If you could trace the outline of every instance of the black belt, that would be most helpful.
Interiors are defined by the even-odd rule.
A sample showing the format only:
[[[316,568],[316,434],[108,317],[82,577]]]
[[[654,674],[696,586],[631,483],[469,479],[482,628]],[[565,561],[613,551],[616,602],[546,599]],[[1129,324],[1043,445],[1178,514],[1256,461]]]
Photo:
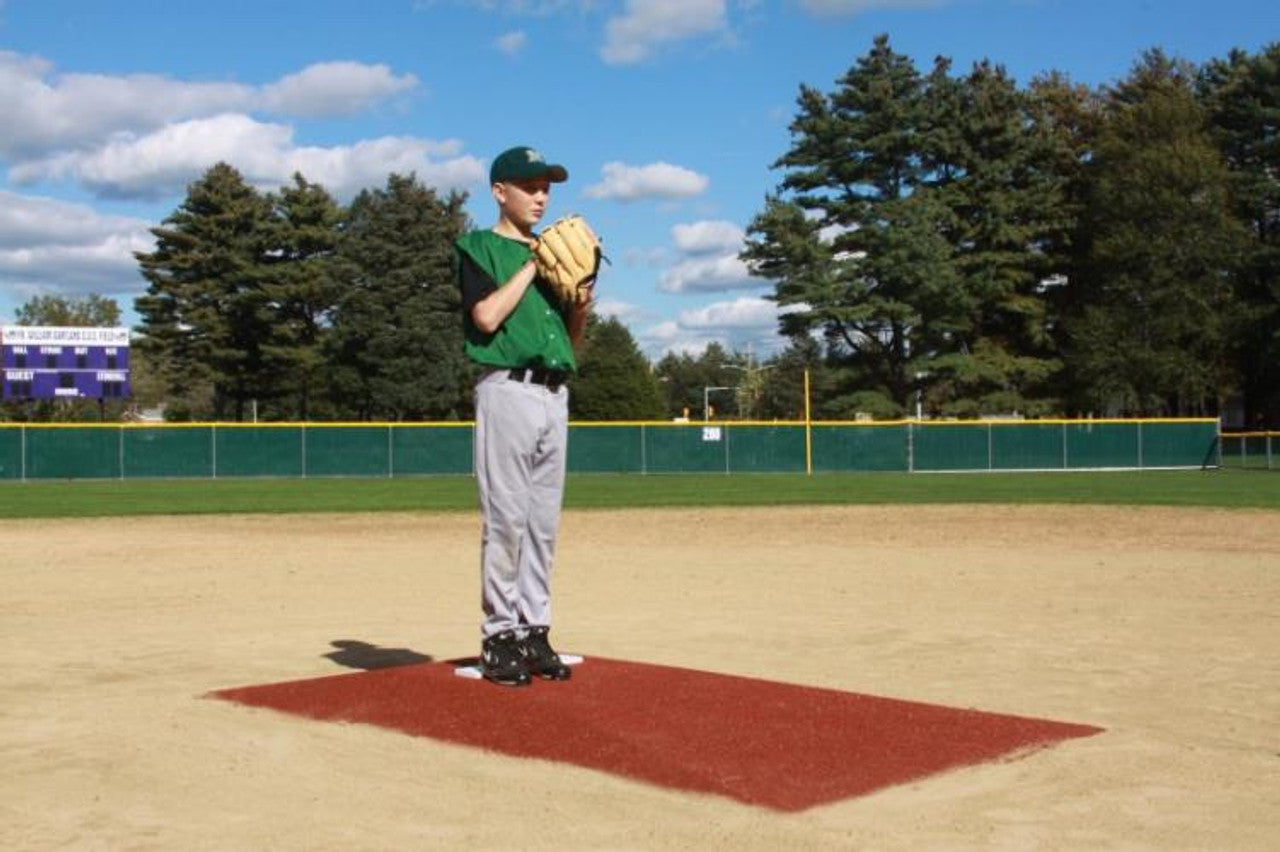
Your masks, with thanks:
[[[517,368],[509,370],[509,378],[515,381],[532,383],[544,386],[553,391],[564,385],[567,381],[570,375],[568,371],[541,368],[534,367],[532,368]]]

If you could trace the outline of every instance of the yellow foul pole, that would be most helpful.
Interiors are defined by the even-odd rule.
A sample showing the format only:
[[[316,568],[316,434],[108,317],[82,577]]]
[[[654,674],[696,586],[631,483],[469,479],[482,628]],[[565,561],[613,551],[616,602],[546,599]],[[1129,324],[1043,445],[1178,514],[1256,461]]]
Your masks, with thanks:
[[[812,445],[810,391],[810,373],[808,367],[804,371],[804,408],[805,430],[805,466],[807,475],[812,475]]]

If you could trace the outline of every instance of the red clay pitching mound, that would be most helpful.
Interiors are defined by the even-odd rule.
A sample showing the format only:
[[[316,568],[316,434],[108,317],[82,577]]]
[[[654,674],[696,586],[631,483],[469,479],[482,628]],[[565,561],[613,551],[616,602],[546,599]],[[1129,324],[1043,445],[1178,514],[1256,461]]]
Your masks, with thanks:
[[[797,811],[920,778],[949,769],[1018,755],[1065,740],[1099,734],[1100,728],[940,706],[643,663],[594,658],[575,668],[572,680],[561,683],[535,681],[531,687],[512,688],[456,677],[451,663],[429,663],[299,681],[221,690],[213,697],[323,720],[365,723],[514,756],[559,761],[676,789],[711,793],[779,811]]]

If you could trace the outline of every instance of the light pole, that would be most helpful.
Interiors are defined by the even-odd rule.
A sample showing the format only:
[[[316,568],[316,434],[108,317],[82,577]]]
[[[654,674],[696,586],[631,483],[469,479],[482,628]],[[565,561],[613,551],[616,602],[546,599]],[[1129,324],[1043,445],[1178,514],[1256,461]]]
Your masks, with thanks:
[[[721,364],[719,370],[737,370],[746,374],[748,385],[751,377],[775,368],[777,364],[761,367],[743,366],[731,364]],[[704,403],[703,407],[704,421],[709,419],[709,393],[713,391],[742,391],[743,384],[736,386],[704,386]],[[741,399],[738,403],[741,407]]]
[[[704,421],[710,421],[709,393],[713,391],[718,391],[735,390],[734,386],[704,386],[703,393],[703,416]],[[723,364],[719,365],[719,370],[732,369],[747,371],[747,368],[730,364]]]
[[[703,392],[704,403],[703,407],[704,421],[709,421],[709,392],[716,391],[735,390],[730,386],[704,386]]]

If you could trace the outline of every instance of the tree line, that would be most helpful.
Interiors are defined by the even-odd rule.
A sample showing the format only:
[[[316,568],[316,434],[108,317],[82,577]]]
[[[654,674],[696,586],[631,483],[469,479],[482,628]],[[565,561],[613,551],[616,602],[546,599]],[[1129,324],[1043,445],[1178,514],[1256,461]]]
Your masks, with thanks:
[[[570,413],[579,420],[726,417],[794,420],[804,412],[804,376],[810,376],[814,415],[821,418],[1019,415],[1215,415],[1234,400],[1253,424],[1280,420],[1280,44],[1194,66],[1153,49],[1141,57],[1124,80],[1094,90],[1051,71],[1020,87],[1001,66],[985,60],[958,74],[944,56],[923,71],[880,35],[828,92],[801,85],[788,148],[774,164],[781,180],[750,224],[743,259],[774,290],[785,347],[763,362],[714,344],[698,355],[669,353],[651,364],[620,320],[592,319]],[[233,166],[220,162],[192,184],[182,204],[154,230],[156,249],[136,255],[148,289],[136,302],[135,388],[144,400],[163,401],[168,419],[454,420],[469,418],[474,367],[463,357],[460,294],[454,277],[452,242],[469,227],[464,193],[439,194],[410,175],[395,175],[344,205],[301,175],[275,193],[256,190]],[[19,322],[44,323],[60,311],[101,315],[110,299],[71,307],[48,298],[19,310]],[[8,406],[9,417],[67,414]]]
[[[1005,414],[1217,415],[1230,399],[1244,406],[1247,422],[1280,421],[1280,43],[1253,55],[1240,51],[1197,67],[1154,50],[1143,55],[1123,81],[1094,90],[1048,72],[1021,89],[1002,67],[984,60],[958,75],[944,57],[923,71],[881,35],[828,92],[801,86],[788,150],[775,163],[783,178],[750,226],[746,258],[757,273],[773,280],[793,358],[809,358],[822,371],[820,409],[825,416],[902,416],[919,403],[931,415],[962,417]]]
[[[377,420],[456,419],[464,415],[464,389],[468,375],[459,323],[460,295],[453,281],[452,242],[467,226],[461,193],[442,197],[410,176],[390,175],[384,187],[362,191],[344,208],[323,187],[300,176],[278,192],[260,193],[229,164],[218,163],[190,186],[183,204],[154,230],[156,249],[136,255],[149,288],[134,304],[141,321],[136,349],[154,365],[169,419],[332,419]]]

